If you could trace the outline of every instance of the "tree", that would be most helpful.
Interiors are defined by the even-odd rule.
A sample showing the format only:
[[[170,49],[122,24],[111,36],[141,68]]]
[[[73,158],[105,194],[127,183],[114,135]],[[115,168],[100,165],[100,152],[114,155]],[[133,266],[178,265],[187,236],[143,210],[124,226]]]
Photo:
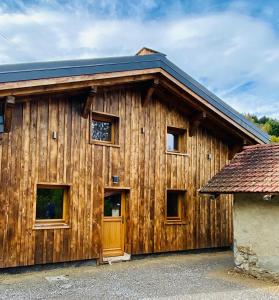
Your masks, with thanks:
[[[264,131],[268,133],[271,137],[271,141],[274,142],[279,142],[279,120],[274,119],[266,116],[261,116],[263,117],[259,118],[255,115],[251,114],[246,114],[245,116],[246,118],[254,123]]]
[[[273,136],[279,136],[279,121],[273,119],[271,119],[266,122],[270,125],[270,129],[268,133]]]

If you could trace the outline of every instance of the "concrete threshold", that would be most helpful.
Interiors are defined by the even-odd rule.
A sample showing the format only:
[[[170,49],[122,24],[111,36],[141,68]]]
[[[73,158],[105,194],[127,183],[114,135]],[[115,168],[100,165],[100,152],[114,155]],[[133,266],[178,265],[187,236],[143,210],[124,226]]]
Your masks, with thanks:
[[[123,262],[131,260],[131,255],[127,253],[123,253],[125,254],[122,256],[108,257],[104,257],[103,259],[103,263],[109,263],[107,264],[112,265],[112,263],[113,263]]]

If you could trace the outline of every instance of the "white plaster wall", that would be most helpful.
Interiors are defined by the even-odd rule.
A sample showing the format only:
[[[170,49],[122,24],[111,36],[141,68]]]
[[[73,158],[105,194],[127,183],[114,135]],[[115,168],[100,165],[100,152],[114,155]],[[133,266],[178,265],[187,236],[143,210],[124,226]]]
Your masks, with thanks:
[[[234,204],[234,239],[235,261],[238,266],[247,270],[253,269],[262,272],[266,271],[279,274],[279,196],[274,197],[271,201],[263,201],[263,194],[250,193],[252,194],[236,194]],[[247,258],[246,262],[240,260],[244,260]]]

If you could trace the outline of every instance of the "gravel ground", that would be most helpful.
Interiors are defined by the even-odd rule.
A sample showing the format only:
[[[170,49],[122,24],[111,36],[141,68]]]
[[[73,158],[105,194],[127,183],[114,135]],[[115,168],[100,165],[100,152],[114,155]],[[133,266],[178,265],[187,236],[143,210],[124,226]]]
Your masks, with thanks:
[[[254,299],[279,299],[279,286],[269,282],[265,282],[254,279],[229,271],[233,265],[232,254],[229,250],[225,252],[194,254],[178,254],[151,256],[126,262],[100,266],[60,267],[38,271],[29,271],[17,274],[10,274],[0,273],[0,299],[129,299]]]

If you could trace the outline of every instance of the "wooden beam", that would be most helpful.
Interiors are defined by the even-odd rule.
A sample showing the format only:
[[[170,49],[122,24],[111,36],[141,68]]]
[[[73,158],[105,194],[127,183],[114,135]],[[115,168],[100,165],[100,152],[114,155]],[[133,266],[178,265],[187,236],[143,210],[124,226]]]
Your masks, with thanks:
[[[206,118],[206,113],[207,112],[203,111],[197,114],[193,117],[190,120],[190,125],[189,136],[194,136],[197,130],[200,125]]]
[[[65,77],[54,78],[14,82],[0,83],[0,97],[11,95],[30,95],[30,94],[69,89],[96,86],[114,85],[120,83],[120,84],[132,82],[143,81],[154,79],[154,74],[160,74],[160,68],[156,68],[154,69],[150,69],[130,71],[117,72],[107,73],[103,73],[91,75],[84,75]]]
[[[13,96],[7,96],[4,103],[4,132],[6,133],[10,132],[11,128],[12,120],[12,113],[14,108],[15,102],[15,97]]]
[[[227,122],[228,126],[233,127],[241,132],[239,135],[240,137],[247,136],[253,140],[261,144],[265,143],[253,134],[220,111],[219,109],[210,104],[204,99],[198,95],[189,88],[174,78],[169,74],[163,70],[161,70],[161,74],[165,77],[162,77],[161,84],[165,86],[171,91],[193,105],[194,108],[201,109],[202,105],[202,108],[207,111],[209,117],[215,119],[219,117],[223,118],[222,122],[225,123],[224,120]],[[192,100],[189,96],[193,96]],[[165,79],[169,79],[168,81]]]
[[[212,132],[212,134],[217,136],[230,145],[242,143],[244,135],[239,132],[238,129],[230,125],[226,122],[222,121],[222,119],[212,113],[206,112],[207,116],[203,124],[205,128]],[[180,96],[167,89],[164,85],[160,85],[160,88],[155,90],[155,95],[159,97],[160,101],[162,101],[167,105],[168,105],[170,110],[175,107],[188,119],[190,120],[192,116],[200,112],[202,108],[192,104],[191,99],[188,101]],[[248,140],[248,145],[254,142]],[[160,80],[161,84],[162,82],[161,78]]]
[[[159,85],[159,79],[157,78],[156,77],[151,85],[147,90],[147,92],[146,92],[144,97],[143,98],[142,105],[145,106],[147,102],[148,103],[152,98],[152,96]]]
[[[97,92],[97,88],[91,87],[91,88],[87,97],[82,108],[82,110],[81,114],[83,118],[88,118],[94,98],[95,97]]]

